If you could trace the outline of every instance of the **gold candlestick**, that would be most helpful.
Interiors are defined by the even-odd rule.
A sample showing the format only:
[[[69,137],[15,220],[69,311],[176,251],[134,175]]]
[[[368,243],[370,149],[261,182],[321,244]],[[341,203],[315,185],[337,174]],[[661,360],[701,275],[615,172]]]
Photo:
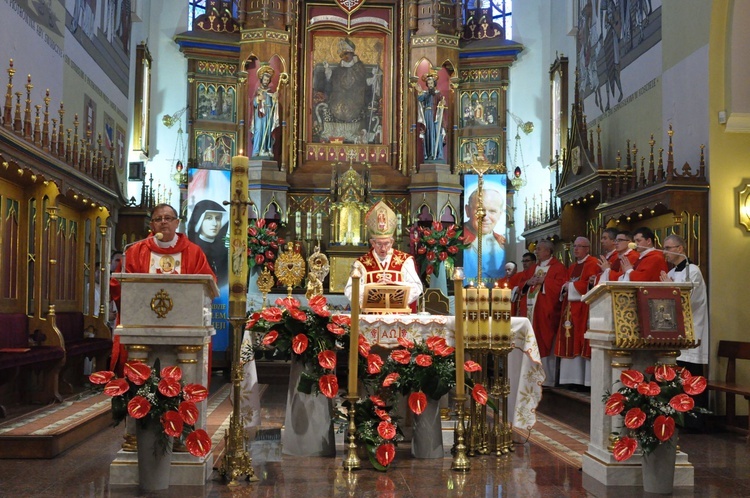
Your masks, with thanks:
[[[456,439],[455,455],[450,469],[461,472],[466,472],[470,470],[470,464],[469,459],[466,453],[464,420],[464,406],[465,396],[461,395],[456,396],[457,411],[458,419],[455,431]]]
[[[359,470],[361,466],[360,460],[357,454],[356,434],[355,413],[355,405],[358,399],[358,396],[352,395],[350,390],[350,394],[346,396],[349,403],[348,416],[349,421],[348,430],[348,436],[347,455],[343,462],[343,467],[348,471]]]
[[[465,384],[464,359],[465,355],[464,334],[464,310],[463,291],[462,283],[464,278],[463,267],[456,267],[452,277],[454,281],[455,311],[455,339],[456,375],[456,396],[465,396]]]

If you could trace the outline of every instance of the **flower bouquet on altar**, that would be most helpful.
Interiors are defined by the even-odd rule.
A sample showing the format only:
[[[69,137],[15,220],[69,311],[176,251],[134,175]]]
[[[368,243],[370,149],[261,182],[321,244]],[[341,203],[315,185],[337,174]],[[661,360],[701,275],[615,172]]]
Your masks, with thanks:
[[[261,218],[248,227],[247,248],[247,254],[250,271],[256,266],[260,269],[267,267],[269,271],[273,273],[274,269],[274,262],[278,253],[278,248],[284,244],[284,239],[278,236],[276,232],[278,225],[274,222],[266,224],[266,220]]]
[[[660,444],[670,440],[674,434],[676,425],[683,425],[685,415],[695,417],[697,413],[709,413],[705,408],[695,407],[694,397],[705,390],[708,381],[702,376],[693,376],[686,368],[663,365],[657,365],[646,368],[645,374],[635,370],[626,370],[621,373],[620,382],[623,386],[615,393],[606,393],[603,399],[605,403],[605,413],[610,416],[623,414],[625,427],[630,435],[621,437],[613,447],[614,458],[618,461],[624,461],[631,457],[639,445],[645,455],[652,453]]]
[[[111,371],[101,371],[93,373],[89,376],[90,383],[103,387],[103,392],[112,397],[112,416],[116,426],[129,415],[144,427],[150,422],[161,428],[160,439],[163,449],[167,452],[167,442],[169,437],[184,439],[185,446],[192,455],[200,457],[206,456],[211,448],[211,440],[206,431],[202,429],[195,429],[194,426],[199,417],[198,403],[206,399],[208,395],[207,389],[199,384],[182,385],[182,370],[177,365],[161,368],[158,358],[152,368],[141,362],[127,362],[124,367],[125,378],[116,378],[115,373]]]
[[[336,352],[343,349],[347,342],[351,321],[348,315],[333,314],[329,311],[326,299],[322,296],[315,296],[309,300],[309,307],[302,307],[300,301],[290,297],[277,299],[274,306],[252,314],[246,326],[248,330],[261,335],[260,343],[265,347],[274,349],[274,355],[289,357],[301,362],[306,366],[297,386],[298,391],[308,394],[321,393],[330,398],[336,397],[338,390],[338,382],[335,374],[336,362]]]
[[[465,243],[461,228],[453,224],[444,227],[442,222],[434,221],[430,227],[417,227],[418,234],[415,246],[415,258],[419,268],[420,274],[439,276],[440,263],[444,262],[449,266],[453,266],[455,256],[470,245]]]
[[[355,423],[358,441],[365,447],[368,458],[375,469],[385,472],[395,457],[395,446],[397,442],[403,439],[403,434],[398,425],[393,406],[394,396],[392,391],[387,391],[380,395],[372,395],[358,400],[355,404]],[[338,417],[344,420],[342,424],[346,428],[347,416],[341,412]],[[349,405],[347,400],[343,405],[348,409]]]
[[[427,403],[427,397],[437,401],[455,386],[455,348],[448,345],[443,337],[433,336],[422,342],[416,342],[403,338],[398,338],[398,343],[403,347],[393,350],[385,361],[377,380],[381,383],[382,387],[395,389],[403,395],[408,397],[408,404],[411,411],[418,415],[422,413]]]
[[[405,338],[397,339],[402,348],[393,350],[385,360],[371,351],[370,345],[364,337],[359,335],[359,377],[368,391],[376,393],[357,403],[355,417],[358,438],[366,447],[371,461],[377,470],[386,471],[395,454],[395,444],[403,437],[398,422],[390,410],[397,393],[407,396],[409,409],[416,415],[422,414],[427,406],[428,397],[437,401],[455,386],[455,348],[448,346],[444,338],[437,336],[430,337],[424,341],[416,343]],[[487,404],[487,393],[483,386],[477,383],[473,385],[472,394],[477,403]],[[465,362],[465,371],[477,371],[474,362]]]

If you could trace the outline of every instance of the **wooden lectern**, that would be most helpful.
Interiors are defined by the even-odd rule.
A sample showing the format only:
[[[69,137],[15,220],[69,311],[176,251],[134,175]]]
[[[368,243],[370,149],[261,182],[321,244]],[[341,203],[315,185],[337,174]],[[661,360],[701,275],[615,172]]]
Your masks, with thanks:
[[[121,283],[120,323],[114,332],[120,335],[121,343],[128,349],[128,360],[140,360],[152,367],[158,357],[161,367],[176,365],[180,367],[183,373],[183,383],[198,383],[208,388],[208,357],[211,338],[215,331],[211,323],[212,300],[220,294],[212,275],[178,275],[120,273],[112,275]],[[184,451],[175,450],[172,455],[172,466],[169,485],[203,485],[212,473],[213,459],[212,452],[200,459]],[[137,452],[121,450],[110,468],[110,484],[138,484]],[[205,429],[207,400],[197,404],[201,415],[195,427]],[[133,425],[128,418],[128,433]]]
[[[640,453],[623,462],[617,462],[612,455],[610,435],[619,435],[624,428],[622,416],[612,417],[605,415],[603,397],[605,392],[615,392],[621,385],[615,385],[624,370],[633,369],[641,371],[656,363],[675,364],[679,350],[698,346],[694,339],[692,313],[690,302],[691,283],[655,282],[609,282],[598,285],[581,299],[589,305],[589,326],[585,336],[591,343],[591,394],[590,443],[582,460],[584,489],[602,496],[602,486],[637,486],[642,484]],[[685,453],[678,450],[674,486],[694,486],[694,470]]]

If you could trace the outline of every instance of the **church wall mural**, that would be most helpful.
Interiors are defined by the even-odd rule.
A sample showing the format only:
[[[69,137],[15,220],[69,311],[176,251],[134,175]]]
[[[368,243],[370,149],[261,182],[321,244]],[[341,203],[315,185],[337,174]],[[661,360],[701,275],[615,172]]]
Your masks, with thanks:
[[[643,55],[655,48],[660,49],[662,36],[661,29],[662,0],[617,1],[613,0],[577,0],[579,13],[577,45],[580,86],[588,119],[604,119],[636,99],[654,86],[651,82],[662,74],[661,57],[655,57],[651,64]],[[638,64],[632,64],[639,58]]]
[[[44,1],[22,0],[1,0],[0,4],[3,14],[4,29],[0,30],[0,58],[5,68],[12,58],[15,72],[14,91],[24,90],[28,75],[32,75],[30,97],[32,104],[42,105],[49,89],[49,118],[62,121],[58,111],[64,102],[64,115],[62,119],[64,129],[73,129],[76,114],[79,121],[78,128],[80,138],[85,137],[87,130],[91,130],[91,141],[95,146],[101,134],[105,157],[115,156],[116,172],[124,181],[126,156],[118,149],[117,129],[127,130],[130,107],[128,100],[128,88],[130,76],[130,48],[131,20],[130,3],[123,0],[50,0]]]

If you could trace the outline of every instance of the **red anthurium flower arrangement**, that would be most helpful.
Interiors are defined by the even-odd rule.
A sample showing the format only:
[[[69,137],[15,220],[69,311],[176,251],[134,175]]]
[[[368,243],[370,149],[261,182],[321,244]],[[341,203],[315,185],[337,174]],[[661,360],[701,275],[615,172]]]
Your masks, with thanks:
[[[175,366],[161,368],[158,358],[153,368],[143,363],[133,362],[126,363],[124,367],[125,378],[117,379],[112,371],[102,371],[93,373],[88,377],[91,383],[102,387],[104,393],[112,397],[112,414],[116,426],[128,415],[142,423],[151,420],[157,422],[164,437],[163,442],[166,451],[166,437],[183,438],[190,454],[201,457],[207,455],[211,448],[211,440],[205,430],[193,427],[200,416],[196,403],[206,399],[209,393],[204,386],[197,384],[182,385],[182,370]]]
[[[470,245],[465,243],[461,228],[453,224],[446,224],[436,221],[427,227],[421,226],[417,227],[417,237],[414,252],[416,261],[422,274],[439,276],[439,263],[446,262],[446,266],[452,267],[457,254]]]
[[[284,245],[284,239],[277,235],[278,225],[274,222],[268,223],[263,219],[258,219],[255,223],[251,223],[248,228],[247,245],[247,255],[249,266],[251,269],[257,266],[262,269],[264,265],[270,272],[274,272],[274,265],[278,252],[280,246]]]
[[[399,347],[393,350],[384,359],[370,350],[370,346],[366,339],[360,335],[359,350],[361,380],[368,392],[375,393],[356,403],[355,421],[359,440],[367,448],[371,463],[378,470],[387,470],[395,455],[395,445],[401,438],[398,421],[391,408],[399,392],[407,398],[407,404],[412,413],[419,415],[425,410],[429,399],[438,400],[455,385],[455,349],[447,345],[444,338],[435,336],[422,341],[415,341],[408,337],[398,337]]]
[[[303,362],[307,367],[301,376],[297,387],[298,391],[309,394],[320,393],[330,398],[336,397],[338,390],[338,383],[333,371],[336,367],[336,352],[347,347],[351,320],[348,315],[333,315],[324,296],[316,296],[311,298],[305,307],[298,299],[292,297],[280,298],[275,301],[274,305],[259,312],[250,314],[246,326],[255,336],[256,348],[273,350],[273,355],[284,359],[289,358]],[[252,357],[252,345],[248,343],[243,345],[242,357]]]
[[[393,350],[380,367],[379,372],[375,372],[368,368],[367,373],[374,374],[381,373],[374,379],[363,379],[364,383],[374,389],[393,388],[405,396],[411,395],[409,399],[409,406],[413,413],[420,414],[424,409],[428,397],[437,401],[455,385],[455,359],[454,348],[448,346],[444,338],[437,336],[432,336],[423,341],[416,342],[406,338],[401,338],[397,341],[401,347]],[[378,355],[369,354],[368,359],[368,365],[370,362],[369,358]]]
[[[357,438],[367,451],[368,458],[375,469],[382,471],[386,471],[395,456],[395,443],[404,438],[397,423],[393,410],[394,390],[386,389],[379,394],[361,398],[355,405],[355,424],[357,428]],[[344,405],[348,409],[349,405],[348,400]],[[346,414],[341,416],[346,420]]]
[[[708,413],[705,409],[696,407],[692,397],[703,392],[706,387],[706,379],[701,376],[693,376],[684,368],[660,364],[646,369],[645,374],[635,370],[627,370],[622,372],[619,380],[622,386],[618,391],[604,396],[605,414],[612,416],[622,415],[627,434],[621,437],[612,449],[615,460],[622,461],[632,457],[639,445],[645,454],[651,453],[658,445],[668,441],[674,436],[677,425],[683,424],[684,415],[693,416],[697,413]]]

